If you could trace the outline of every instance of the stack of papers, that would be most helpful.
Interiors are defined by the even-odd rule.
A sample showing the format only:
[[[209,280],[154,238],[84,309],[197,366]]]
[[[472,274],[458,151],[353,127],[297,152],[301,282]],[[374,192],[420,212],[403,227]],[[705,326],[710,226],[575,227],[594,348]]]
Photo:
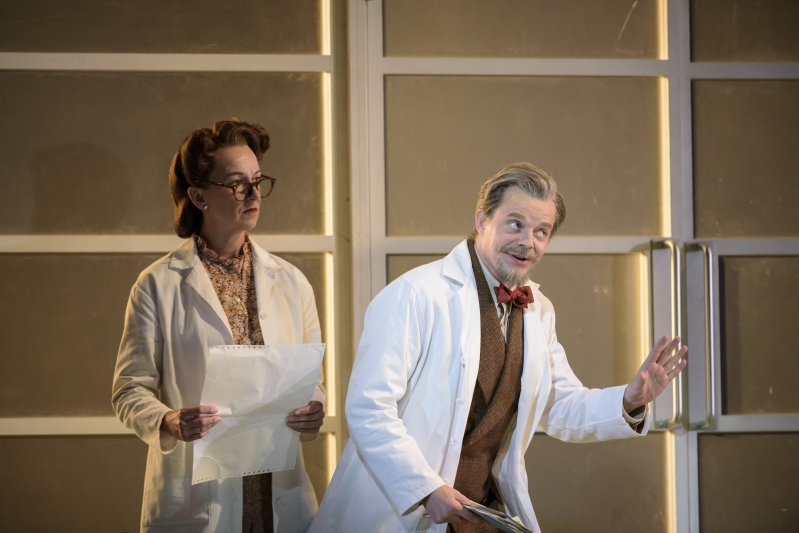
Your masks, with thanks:
[[[194,441],[192,484],[221,479],[294,469],[296,461],[300,434],[286,426],[286,417],[296,409],[308,404],[317,384],[325,347],[324,343],[262,346],[214,346],[210,347],[201,404],[216,407],[222,420],[204,438]]]
[[[462,503],[464,508],[477,515],[493,526],[502,531],[509,533],[536,533],[528,528],[522,523],[518,517],[510,517],[504,513],[495,510],[476,503]]]

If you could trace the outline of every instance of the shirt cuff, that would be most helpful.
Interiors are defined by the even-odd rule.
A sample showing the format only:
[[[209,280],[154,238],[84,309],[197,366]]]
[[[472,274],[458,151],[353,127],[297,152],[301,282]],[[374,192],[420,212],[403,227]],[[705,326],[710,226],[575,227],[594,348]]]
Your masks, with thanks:
[[[630,428],[640,433],[639,427],[646,417],[648,410],[647,406],[642,406],[636,409],[631,413],[627,413],[627,412],[622,405],[622,415],[624,419],[628,424]]]

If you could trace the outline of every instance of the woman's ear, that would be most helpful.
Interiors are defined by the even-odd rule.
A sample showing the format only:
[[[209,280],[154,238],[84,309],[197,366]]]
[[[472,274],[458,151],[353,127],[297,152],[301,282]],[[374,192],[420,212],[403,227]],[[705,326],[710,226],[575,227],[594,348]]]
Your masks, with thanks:
[[[198,209],[203,210],[207,204],[204,193],[205,191],[201,189],[194,187],[190,187],[186,190],[191,201]]]

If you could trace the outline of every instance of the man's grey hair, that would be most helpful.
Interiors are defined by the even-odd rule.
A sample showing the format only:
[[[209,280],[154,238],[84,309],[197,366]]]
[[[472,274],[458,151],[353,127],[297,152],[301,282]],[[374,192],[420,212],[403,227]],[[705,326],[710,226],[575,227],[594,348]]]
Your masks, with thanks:
[[[504,192],[511,187],[517,187],[534,198],[544,201],[554,201],[556,209],[556,218],[551,232],[553,236],[565,219],[566,213],[564,201],[555,181],[547,172],[529,163],[521,162],[508,165],[501,169],[481,186],[477,203],[476,211],[483,210],[487,218],[491,218],[503,200]],[[477,236],[476,227],[473,231],[472,236]]]

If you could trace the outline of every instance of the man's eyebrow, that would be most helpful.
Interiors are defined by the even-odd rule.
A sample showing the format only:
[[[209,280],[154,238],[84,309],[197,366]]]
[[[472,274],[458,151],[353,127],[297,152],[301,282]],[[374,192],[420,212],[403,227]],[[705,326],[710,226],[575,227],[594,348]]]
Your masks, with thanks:
[[[510,218],[514,218],[525,219],[526,217],[522,213],[513,211],[515,212],[511,212],[505,217]],[[551,223],[547,222],[541,222],[543,223],[539,224],[541,227],[545,227],[550,229],[553,227]]]

